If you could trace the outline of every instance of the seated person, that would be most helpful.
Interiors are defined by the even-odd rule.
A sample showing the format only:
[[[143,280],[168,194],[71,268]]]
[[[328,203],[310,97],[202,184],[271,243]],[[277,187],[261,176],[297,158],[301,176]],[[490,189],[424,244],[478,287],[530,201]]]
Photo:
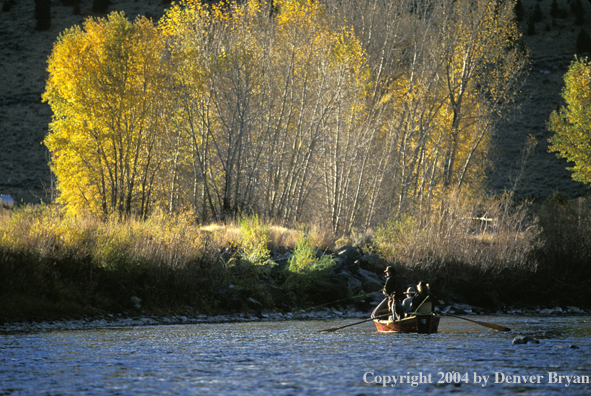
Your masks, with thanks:
[[[411,303],[411,310],[413,313],[421,309],[422,306],[428,307],[427,303],[429,303],[430,307],[429,311],[432,312],[435,307],[435,299],[431,293],[429,289],[429,285],[424,281],[420,281],[417,285],[418,293],[414,297]]]
[[[416,293],[416,292],[415,288],[411,286],[405,291],[406,298],[403,300],[402,305],[405,315],[405,316],[409,316],[412,314],[411,305],[413,299]]]

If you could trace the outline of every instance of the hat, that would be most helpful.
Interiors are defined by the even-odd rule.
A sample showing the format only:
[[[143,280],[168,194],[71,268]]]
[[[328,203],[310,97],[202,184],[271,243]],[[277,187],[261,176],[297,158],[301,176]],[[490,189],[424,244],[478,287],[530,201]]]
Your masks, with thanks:
[[[410,287],[406,290],[405,294],[414,294],[412,295],[416,294],[416,291],[414,287]]]
[[[384,272],[390,272],[394,273],[395,271],[393,266],[387,266]]]
[[[420,281],[417,286],[424,287],[427,285],[425,281]]]

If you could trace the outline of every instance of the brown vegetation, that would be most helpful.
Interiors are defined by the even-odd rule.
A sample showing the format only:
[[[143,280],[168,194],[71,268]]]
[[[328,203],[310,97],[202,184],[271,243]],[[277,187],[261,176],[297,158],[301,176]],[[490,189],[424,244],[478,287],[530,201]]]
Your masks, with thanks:
[[[202,227],[193,223],[190,216],[154,216],[146,221],[99,221],[89,218],[67,216],[60,208],[47,206],[0,212],[0,317],[51,317],[116,312],[150,313],[183,312],[189,307],[203,313],[217,313],[235,309],[255,310],[259,308],[287,310],[346,300],[359,292],[340,283],[333,258],[340,242],[326,237],[331,234],[308,226],[295,230],[262,223],[256,218],[242,218],[238,224],[221,224]],[[379,275],[387,264],[395,265],[406,284],[427,280],[436,294],[446,301],[460,301],[495,309],[505,306],[556,304],[588,307],[591,251],[590,239],[591,205],[583,198],[575,203],[557,196],[545,203],[539,224],[527,206],[515,207],[508,199],[461,199],[453,194],[441,209],[441,216],[400,219],[376,230],[375,235],[357,236],[356,250],[365,254],[378,253],[386,260],[363,267]],[[132,297],[139,297],[143,302],[141,311],[133,306]],[[256,306],[245,305],[235,297],[261,302]]]

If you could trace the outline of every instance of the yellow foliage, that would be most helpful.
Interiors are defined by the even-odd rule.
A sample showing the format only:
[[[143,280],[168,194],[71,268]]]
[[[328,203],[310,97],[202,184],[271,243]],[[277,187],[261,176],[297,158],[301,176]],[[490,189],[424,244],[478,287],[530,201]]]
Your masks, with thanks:
[[[105,19],[87,19],[83,27],[73,27],[60,35],[49,60],[49,78],[43,98],[53,109],[53,119],[45,143],[52,154],[52,170],[57,177],[61,203],[66,204],[69,211],[76,213],[84,210],[105,214],[116,212],[120,214],[137,213],[143,216],[149,208],[154,176],[167,153],[161,145],[164,119],[162,109],[165,97],[166,63],[163,41],[159,32],[147,18],[139,18],[133,23],[128,21],[122,13],[112,13]]]

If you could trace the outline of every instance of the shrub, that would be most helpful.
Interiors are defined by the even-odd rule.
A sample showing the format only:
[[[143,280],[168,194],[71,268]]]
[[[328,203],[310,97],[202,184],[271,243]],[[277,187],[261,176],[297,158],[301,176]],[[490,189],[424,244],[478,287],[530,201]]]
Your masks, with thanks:
[[[289,260],[288,271],[289,273],[283,286],[293,303],[300,307],[309,304],[322,301],[325,293],[330,291],[332,285],[329,280],[329,274],[335,264],[334,259],[329,255],[322,255],[320,257],[316,254],[317,248],[312,244],[312,240],[309,234],[302,231],[297,240],[293,255]]]
[[[16,301],[11,307],[0,305],[0,317],[10,314],[9,309],[21,316],[33,313],[21,305],[18,313],[18,298],[31,302],[37,301],[36,306],[53,305],[53,310],[47,309],[47,315],[57,315],[77,303],[81,311],[91,314],[103,309],[113,313],[132,308],[130,298],[135,295],[145,301],[144,306],[151,310],[173,309],[186,305],[206,310],[216,306],[217,302],[214,291],[230,279],[228,272],[218,261],[219,247],[193,224],[191,215],[185,214],[169,217],[157,213],[146,221],[108,219],[101,222],[91,217],[72,217],[64,214],[62,209],[51,206],[22,208],[0,218],[0,299]]]
[[[241,232],[240,245],[242,249],[242,258],[245,260],[254,264],[261,264],[269,258],[270,253],[268,246],[271,234],[269,227],[261,222],[256,214],[251,217],[242,216],[238,219]]]

